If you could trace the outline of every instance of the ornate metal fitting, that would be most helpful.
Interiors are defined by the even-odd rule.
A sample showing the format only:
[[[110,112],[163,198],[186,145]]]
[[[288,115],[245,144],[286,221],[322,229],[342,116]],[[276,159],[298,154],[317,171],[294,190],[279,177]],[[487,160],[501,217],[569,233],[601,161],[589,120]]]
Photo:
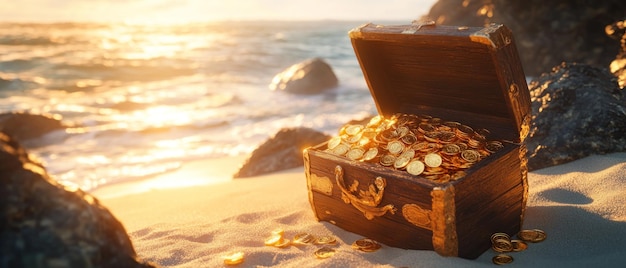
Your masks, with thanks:
[[[387,181],[381,177],[377,177],[374,181],[374,183],[369,185],[366,191],[358,189],[359,184],[358,180],[354,180],[350,187],[346,187],[343,176],[343,169],[338,164],[335,168],[335,176],[337,184],[342,193],[342,200],[347,204],[352,204],[357,210],[361,211],[368,220],[371,220],[375,217],[382,216],[388,212],[395,214],[396,210],[395,206],[391,204],[386,205],[382,207],[378,207],[382,200]],[[358,196],[355,194],[358,190]]]

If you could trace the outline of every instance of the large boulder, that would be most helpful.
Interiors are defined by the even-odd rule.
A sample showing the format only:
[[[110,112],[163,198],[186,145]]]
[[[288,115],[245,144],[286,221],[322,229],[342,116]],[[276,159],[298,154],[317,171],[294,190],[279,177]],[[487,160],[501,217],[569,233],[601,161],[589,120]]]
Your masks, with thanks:
[[[52,131],[65,129],[65,127],[61,121],[60,116],[47,114],[33,114],[22,112],[14,112],[10,113],[0,114],[0,131],[4,132],[16,139],[21,141],[39,137]]]
[[[338,86],[338,80],[330,65],[320,58],[313,58],[291,66],[275,76],[269,86],[270,90],[299,94],[316,94]]]
[[[147,267],[155,267],[138,260],[130,240],[122,224],[94,197],[78,189],[69,189],[52,180],[42,166],[31,159],[19,144],[4,133],[0,133],[0,267]]]
[[[619,44],[607,36],[604,30],[606,26],[626,17],[626,1],[620,0],[589,1],[585,0],[556,0],[552,1],[534,0],[440,0],[431,7],[428,17],[434,19],[439,24],[465,26],[481,26],[491,23],[501,23],[510,28],[514,34],[521,61],[526,75],[537,76],[562,62],[576,62],[605,67],[613,60],[619,49]]]
[[[532,102],[532,110],[533,116],[530,133],[527,139],[527,145],[529,157],[528,168],[533,170],[565,163],[591,155],[626,151],[626,96],[619,88],[615,77],[605,68],[598,68],[583,64],[567,64],[563,63],[553,69],[551,73],[544,74],[529,84]]]
[[[238,171],[233,177],[236,178],[250,177],[288,169],[303,166],[303,149],[327,141],[331,137],[323,133],[309,128],[299,127],[301,128],[288,128],[282,129],[275,135],[259,146],[242,165]]]

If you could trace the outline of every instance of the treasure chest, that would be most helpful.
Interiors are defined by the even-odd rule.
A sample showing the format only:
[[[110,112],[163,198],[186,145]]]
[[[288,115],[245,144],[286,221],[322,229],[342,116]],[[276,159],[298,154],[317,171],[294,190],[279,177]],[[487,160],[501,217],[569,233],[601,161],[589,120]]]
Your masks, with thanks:
[[[373,239],[392,247],[421,250],[433,250],[441,255],[475,259],[491,246],[490,236],[498,231],[514,235],[521,229],[528,194],[526,148],[523,142],[528,132],[531,117],[529,92],[511,31],[506,26],[493,24],[485,27],[457,27],[415,22],[409,25],[385,25],[366,24],[348,33],[379,115],[361,124],[346,124],[331,140],[304,150],[304,162],[310,204],[317,219],[329,222],[348,231]]]

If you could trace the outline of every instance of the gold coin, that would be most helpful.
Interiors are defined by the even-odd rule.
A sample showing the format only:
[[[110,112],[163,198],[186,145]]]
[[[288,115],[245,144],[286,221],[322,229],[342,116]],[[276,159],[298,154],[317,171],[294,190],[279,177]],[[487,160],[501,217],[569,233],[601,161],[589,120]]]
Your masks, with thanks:
[[[401,138],[410,133],[410,129],[408,127],[404,126],[401,126],[396,129],[396,133],[397,133],[399,138]]]
[[[364,238],[356,241],[351,245],[353,249],[354,249],[366,252],[372,252],[377,250],[381,248],[380,244],[374,240],[366,238]]]
[[[267,246],[273,246],[283,241],[283,239],[284,239],[282,234],[278,234],[274,233],[264,241],[264,244]]]
[[[545,232],[541,230],[537,229],[534,229],[530,230],[522,230],[518,232],[517,237],[522,240],[526,242],[531,242],[533,243],[540,242],[546,239],[547,236]]]
[[[333,236],[327,235],[325,236],[316,237],[315,244],[321,245],[330,244],[336,244],[337,242],[336,238]]]
[[[429,148],[429,143],[427,142],[420,142],[415,144],[411,146],[411,148],[417,151],[421,151],[425,150]]]
[[[449,155],[455,155],[461,152],[461,148],[456,144],[454,144],[450,143],[443,146],[442,151],[444,154]]]
[[[397,157],[396,160],[393,165],[394,165],[394,168],[399,169],[403,168],[408,164],[411,159],[411,157],[400,155],[402,156]]]
[[[396,157],[390,154],[384,154],[380,159],[380,164],[384,166],[392,166],[396,159]]]
[[[480,155],[477,151],[469,149],[461,152],[461,157],[468,162],[472,163],[476,162],[480,160]]]
[[[503,233],[500,232],[492,234],[491,238],[491,242],[494,243],[495,243],[496,240],[501,239],[510,240],[510,236],[506,233]]]
[[[506,239],[501,238],[495,240],[492,245],[492,249],[497,252],[511,252],[513,249],[513,245],[511,241]]]
[[[362,134],[360,133],[356,133],[358,134],[348,136],[344,138],[345,141],[351,144],[352,144],[356,143],[360,141],[362,137]]]
[[[333,149],[333,154],[341,156],[345,155],[349,150],[350,148],[347,144],[343,143],[342,143],[338,145]]]
[[[349,150],[346,155],[347,157],[353,160],[358,160],[362,158],[365,152],[365,151],[363,148],[359,147],[354,147]]]
[[[342,139],[340,136],[335,136],[330,139],[328,143],[328,149],[333,149],[339,145],[341,143]]]
[[[412,145],[413,144],[417,141],[417,137],[414,134],[410,133],[401,138],[401,141],[404,143],[408,145]]]
[[[527,245],[524,241],[520,240],[511,240],[512,246],[512,251],[517,252],[521,251],[526,250],[528,246]]]
[[[374,159],[378,154],[378,148],[376,147],[371,147],[373,148],[369,148],[364,154],[362,158],[363,160],[368,161]]]
[[[488,152],[493,153],[503,148],[504,146],[502,142],[498,141],[490,141],[485,144],[485,148]]]
[[[407,172],[411,174],[412,175],[417,175],[415,176],[422,174],[425,168],[424,164],[421,161],[414,159],[407,164],[406,168]]]
[[[240,252],[236,252],[223,256],[224,264],[227,265],[235,265],[239,264],[243,262],[245,256],[243,252],[239,251]]]
[[[291,245],[291,241],[289,239],[285,239],[283,238],[278,242],[272,245],[273,246],[279,248],[285,248]]]
[[[429,167],[439,167],[442,163],[442,157],[435,153],[430,153],[424,156],[424,163]]]
[[[456,139],[456,135],[454,132],[448,131],[441,131],[438,137],[441,142],[444,143],[450,143],[455,141]]]
[[[505,254],[498,254],[492,258],[492,262],[495,264],[500,265],[511,263],[513,261],[513,257],[509,255]]]
[[[397,141],[392,141],[387,145],[387,149],[391,154],[396,155],[400,154],[405,148],[405,146],[402,142],[395,140]]]
[[[324,259],[332,257],[335,254],[336,250],[329,247],[323,246],[325,247],[320,248],[314,252],[314,254],[317,258],[322,259]]]
[[[414,150],[410,148],[407,149],[403,152],[402,153],[400,156],[401,157],[408,157],[409,159],[409,160],[415,157],[415,150]]]
[[[364,128],[362,125],[355,124],[357,125],[348,125],[345,129],[345,133],[352,136],[353,135],[355,135],[361,132]]]
[[[307,245],[312,243],[315,241],[315,237],[312,235],[308,233],[300,233],[296,235],[295,235],[292,241],[292,244],[297,245]]]
[[[474,130],[470,127],[465,125],[460,125],[456,130],[457,137],[462,139],[466,139],[473,135],[474,134]]]

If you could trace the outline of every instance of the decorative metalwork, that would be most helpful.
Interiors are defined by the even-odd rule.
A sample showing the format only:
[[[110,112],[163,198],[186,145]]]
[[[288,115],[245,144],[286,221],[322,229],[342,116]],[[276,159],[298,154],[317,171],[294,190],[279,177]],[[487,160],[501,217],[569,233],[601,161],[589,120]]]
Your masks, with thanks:
[[[341,166],[337,165],[335,168],[335,176],[337,184],[342,193],[342,199],[346,204],[350,204],[358,210],[362,212],[367,219],[371,221],[375,217],[379,217],[384,215],[388,212],[395,214],[396,209],[394,205],[390,204],[380,207],[378,207],[382,200],[387,181],[381,177],[377,177],[374,181],[374,183],[369,185],[366,192],[363,190],[358,191],[359,182],[358,180],[354,180],[350,187],[346,187],[344,180],[344,172]],[[358,192],[358,196],[354,193]]]

